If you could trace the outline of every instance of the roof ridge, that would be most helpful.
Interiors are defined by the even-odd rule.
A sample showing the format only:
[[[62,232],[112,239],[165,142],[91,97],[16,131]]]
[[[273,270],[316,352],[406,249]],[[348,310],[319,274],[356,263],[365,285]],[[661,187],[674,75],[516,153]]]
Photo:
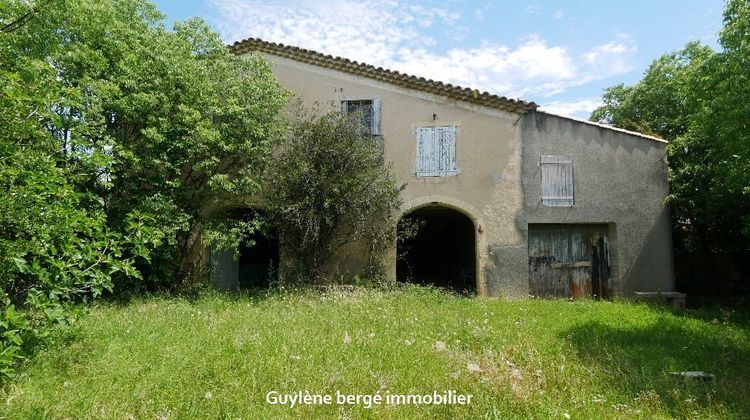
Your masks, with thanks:
[[[302,62],[321,66],[395,84],[400,86],[428,92],[472,103],[491,107],[513,112],[524,113],[530,110],[534,110],[538,107],[537,103],[513,99],[483,91],[451,84],[380,67],[342,57],[322,53],[304,48],[266,41],[259,38],[250,37],[236,42],[229,46],[229,51],[237,55],[253,51],[261,51]]]

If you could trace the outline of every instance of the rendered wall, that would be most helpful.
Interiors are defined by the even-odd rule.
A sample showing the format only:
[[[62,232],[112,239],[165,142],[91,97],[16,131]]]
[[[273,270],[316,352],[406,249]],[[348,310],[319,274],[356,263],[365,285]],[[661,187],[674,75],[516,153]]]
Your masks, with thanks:
[[[601,223],[610,224],[610,240],[612,244],[613,289],[621,294],[637,291],[674,291],[670,216],[665,200],[668,193],[666,143],[541,112],[532,112],[523,118],[523,161],[524,211],[519,214],[517,224],[526,237],[528,223],[564,223],[568,224]],[[569,155],[573,157],[575,205],[571,207],[549,207],[541,205],[541,179],[539,163],[539,155]]]
[[[515,223],[517,215],[522,210],[520,115],[392,85],[334,70],[322,68],[271,55],[265,56],[273,64],[273,71],[283,85],[309,105],[317,102],[325,108],[337,108],[341,100],[376,99],[380,102],[380,114],[385,160],[394,164],[393,169],[400,181],[405,183],[403,212],[434,203],[461,211],[474,221],[477,240],[477,289],[480,294],[489,294],[489,288],[484,279],[485,269],[495,263],[487,252],[489,245],[522,246],[523,238]],[[458,127],[456,140],[457,172],[456,176],[436,177],[419,177],[415,176],[416,142],[415,133],[417,126],[454,125]],[[346,252],[337,263],[341,272],[354,271],[365,263],[365,256],[357,252]],[[390,276],[395,279],[395,254],[390,257]]]
[[[473,221],[477,240],[477,290],[480,295],[519,298],[529,296],[528,223],[609,224],[613,258],[612,279],[615,292],[674,290],[669,213],[664,201],[668,192],[665,143],[561,117],[534,111],[521,115],[467,103],[272,55],[266,54],[274,73],[284,86],[309,105],[317,102],[324,109],[337,109],[341,100],[372,99],[379,101],[385,161],[393,162],[393,170],[401,182],[406,183],[401,214],[423,206],[434,205],[452,208],[465,214]],[[457,125],[457,175],[444,177],[416,177],[415,172],[416,146],[415,131],[417,127],[432,125]],[[539,159],[541,154],[573,156],[575,199],[574,207],[545,207],[541,205],[541,185]],[[331,267],[331,271],[345,275],[356,273],[365,266],[367,255],[354,247],[348,247]],[[390,277],[396,279],[395,248],[388,257]]]

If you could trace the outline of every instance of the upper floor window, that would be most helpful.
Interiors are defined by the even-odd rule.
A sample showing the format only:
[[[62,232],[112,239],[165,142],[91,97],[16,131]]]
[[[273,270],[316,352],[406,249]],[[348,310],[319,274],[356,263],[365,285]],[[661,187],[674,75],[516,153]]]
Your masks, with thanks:
[[[455,175],[457,170],[456,157],[456,126],[434,126],[430,127],[418,127],[416,130],[416,176],[444,176]]]
[[[571,156],[561,156],[541,155],[540,160],[542,183],[542,204],[546,206],[574,206],[573,170],[573,164]]]
[[[341,103],[342,111],[347,114],[357,114],[361,120],[364,130],[367,135],[377,136],[381,136],[380,123],[380,105],[378,100],[374,99],[359,99],[357,100],[342,100]]]

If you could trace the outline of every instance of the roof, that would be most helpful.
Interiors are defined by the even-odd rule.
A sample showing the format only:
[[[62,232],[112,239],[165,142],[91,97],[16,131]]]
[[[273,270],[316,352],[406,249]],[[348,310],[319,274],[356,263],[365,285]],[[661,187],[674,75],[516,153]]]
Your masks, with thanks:
[[[558,114],[542,110],[537,110],[537,112],[556,117],[566,119],[580,123],[595,126],[606,129],[623,133],[630,135],[635,136],[654,141],[663,143],[667,143],[669,142],[661,138],[641,133],[620,128],[614,126],[586,120],[581,119],[565,115]]]
[[[620,132],[650,140],[667,143],[664,139],[599,123],[539,110],[537,103],[513,99],[473,89],[411,75],[347,59],[293,46],[265,41],[261,39],[251,37],[234,43],[228,47],[231,53],[239,55],[254,51],[267,53],[305,63],[336,70],[389,83],[407,88],[426,92],[485,106],[522,114],[531,110],[585,124]]]
[[[512,112],[521,113],[535,109],[539,106],[533,102],[513,99],[484,92],[407,74],[351,60],[297,47],[276,43],[269,42],[256,38],[248,38],[229,45],[229,51],[237,55],[253,51],[262,52],[295,60],[301,62],[373,79],[412,89],[435,94],[467,102],[486,106]]]

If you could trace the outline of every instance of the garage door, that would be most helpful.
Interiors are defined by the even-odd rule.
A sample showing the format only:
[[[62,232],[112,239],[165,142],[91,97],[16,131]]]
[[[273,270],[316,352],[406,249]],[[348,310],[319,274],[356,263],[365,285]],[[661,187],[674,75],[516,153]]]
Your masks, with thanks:
[[[578,297],[611,298],[610,249],[607,224],[530,224],[528,232],[529,238],[529,286],[531,295],[542,297]]]

